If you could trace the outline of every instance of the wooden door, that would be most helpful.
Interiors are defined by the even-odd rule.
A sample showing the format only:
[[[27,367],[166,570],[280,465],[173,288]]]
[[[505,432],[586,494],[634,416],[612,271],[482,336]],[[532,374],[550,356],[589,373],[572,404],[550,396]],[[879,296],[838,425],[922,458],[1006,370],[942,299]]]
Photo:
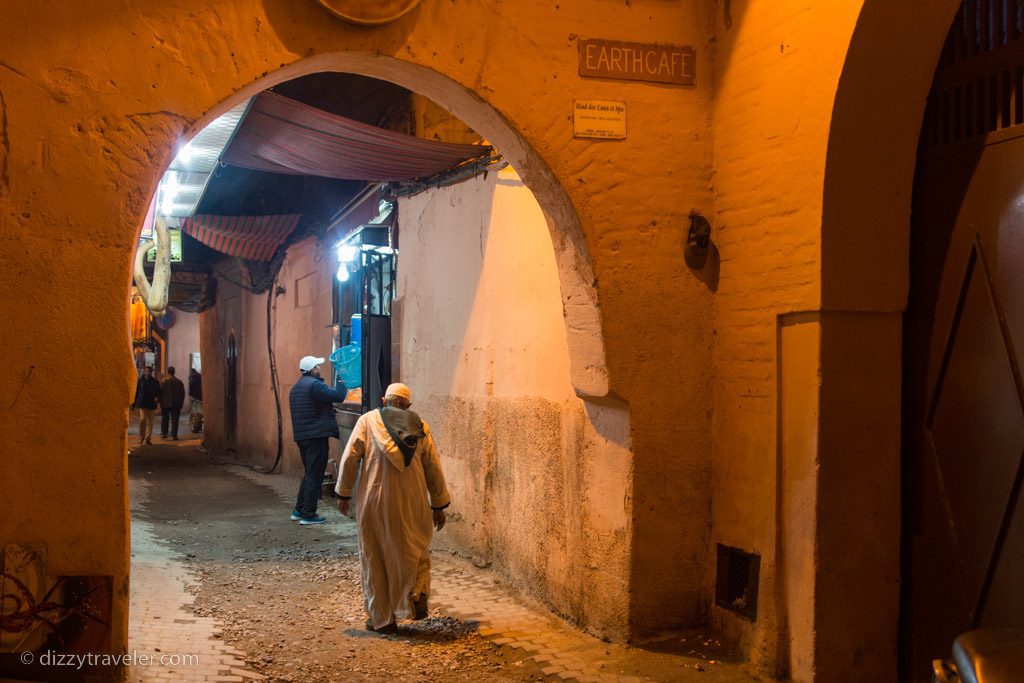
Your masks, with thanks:
[[[961,12],[936,77],[923,130],[915,188],[911,243],[911,292],[904,335],[904,430],[901,661],[904,680],[929,680],[930,660],[948,656],[953,639],[968,629],[995,626],[1024,627],[1024,507],[1019,503],[1024,449],[1024,170],[1024,57],[1018,24],[1002,24],[997,41],[992,21],[997,11],[1005,23],[1010,3],[972,2]],[[979,20],[981,10],[989,13],[986,25]]]

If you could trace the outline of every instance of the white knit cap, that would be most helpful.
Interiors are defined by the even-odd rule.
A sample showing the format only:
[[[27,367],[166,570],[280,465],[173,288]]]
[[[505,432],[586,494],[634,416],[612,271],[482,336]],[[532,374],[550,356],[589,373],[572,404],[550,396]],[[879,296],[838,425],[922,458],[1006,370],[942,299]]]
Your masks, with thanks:
[[[299,369],[303,372],[309,372],[318,366],[324,363],[326,359],[312,356],[304,356],[299,363]]]
[[[392,383],[387,388],[385,392],[385,397],[392,396],[402,397],[411,403],[412,395],[412,391],[407,385],[400,383]]]

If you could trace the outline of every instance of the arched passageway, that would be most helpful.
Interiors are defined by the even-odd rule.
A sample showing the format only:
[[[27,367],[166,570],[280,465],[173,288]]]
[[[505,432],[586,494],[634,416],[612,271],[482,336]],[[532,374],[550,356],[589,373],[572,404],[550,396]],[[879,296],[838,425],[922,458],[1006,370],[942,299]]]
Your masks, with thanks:
[[[493,564],[561,613],[604,635],[622,633],[628,597],[620,588],[628,567],[622,515],[595,515],[591,494],[625,478],[621,423],[615,436],[602,435],[592,422],[603,414],[621,422],[625,412],[594,405],[587,409],[579,397],[601,400],[608,390],[596,297],[577,217],[563,190],[534,152],[492,109],[443,76],[395,60],[338,52],[302,62],[272,74],[224,102],[203,120],[208,121],[259,91],[314,74],[337,73],[382,77],[442,100],[452,115],[485,126],[480,132],[512,166],[507,170],[392,201],[399,219],[391,237],[401,234],[396,301],[390,307],[393,361],[417,392],[417,407],[430,422],[449,456],[446,467],[459,504],[441,545],[486,565]],[[246,277],[215,271],[217,303],[202,315],[206,436],[213,449],[232,453],[228,459],[274,469],[272,391],[275,385],[283,403],[295,379],[294,361],[303,354],[330,355],[330,325],[349,327],[349,317],[330,307],[344,294],[331,295],[339,267],[335,248],[316,232],[290,244],[270,287],[251,291],[238,285]],[[285,471],[301,470],[286,408],[281,431]],[[606,596],[598,605],[585,598],[594,589]],[[519,177],[515,163],[530,170],[531,183]],[[271,379],[264,343],[277,364]],[[618,469],[601,469],[610,456]],[[331,227],[331,240],[345,236]]]

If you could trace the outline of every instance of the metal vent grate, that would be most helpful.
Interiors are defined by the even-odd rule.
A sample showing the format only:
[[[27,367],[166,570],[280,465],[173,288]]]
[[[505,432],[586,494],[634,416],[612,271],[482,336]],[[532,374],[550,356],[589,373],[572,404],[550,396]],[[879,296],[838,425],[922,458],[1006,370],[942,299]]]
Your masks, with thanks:
[[[717,543],[716,605],[735,612],[752,620],[756,619],[760,560],[760,556]]]

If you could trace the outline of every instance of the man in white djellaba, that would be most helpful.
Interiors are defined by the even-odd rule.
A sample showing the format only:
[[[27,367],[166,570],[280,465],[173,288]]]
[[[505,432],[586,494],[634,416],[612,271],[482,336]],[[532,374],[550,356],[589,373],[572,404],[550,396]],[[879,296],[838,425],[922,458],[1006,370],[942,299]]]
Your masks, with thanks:
[[[337,509],[347,517],[355,488],[355,517],[358,537],[365,608],[369,618],[366,625],[368,630],[389,634],[397,633],[396,618],[423,619],[427,617],[430,588],[430,564],[429,547],[434,529],[440,531],[445,524],[450,499],[435,444],[428,425],[411,409],[412,393],[408,386],[396,382],[386,388],[383,408],[368,412],[358,419],[343,453],[340,478],[334,490],[340,497]]]

